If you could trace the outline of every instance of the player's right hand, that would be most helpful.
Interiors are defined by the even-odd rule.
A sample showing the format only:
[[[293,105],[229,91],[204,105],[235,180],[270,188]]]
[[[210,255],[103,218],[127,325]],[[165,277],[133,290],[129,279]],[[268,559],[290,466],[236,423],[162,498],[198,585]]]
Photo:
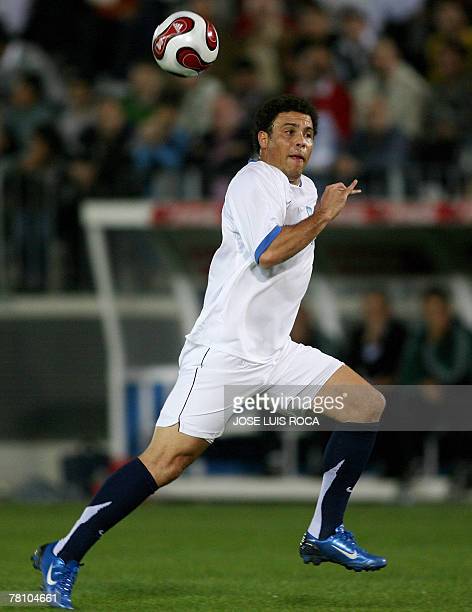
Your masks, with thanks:
[[[357,178],[348,186],[344,185],[344,183],[340,182],[328,185],[325,189],[318,208],[318,212],[321,214],[325,214],[330,220],[334,219],[344,207],[350,195],[361,193],[362,189],[356,189],[358,182]]]

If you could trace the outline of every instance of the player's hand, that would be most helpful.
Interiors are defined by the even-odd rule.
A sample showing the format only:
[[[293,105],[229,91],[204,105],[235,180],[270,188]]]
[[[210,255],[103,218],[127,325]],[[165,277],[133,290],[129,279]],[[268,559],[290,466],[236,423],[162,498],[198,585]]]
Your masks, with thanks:
[[[349,196],[361,193],[362,189],[356,189],[358,182],[356,178],[348,187],[341,182],[329,185],[325,188],[318,210],[320,214],[325,214],[331,220],[337,216],[344,207]]]

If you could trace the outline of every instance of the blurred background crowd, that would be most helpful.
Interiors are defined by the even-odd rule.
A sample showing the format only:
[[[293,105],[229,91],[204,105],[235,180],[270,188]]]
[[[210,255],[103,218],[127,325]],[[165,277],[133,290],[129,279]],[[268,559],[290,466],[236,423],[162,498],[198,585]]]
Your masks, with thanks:
[[[86,198],[152,197],[158,199],[222,199],[229,180],[251,155],[249,133],[252,114],[259,103],[274,94],[290,92],[312,99],[321,114],[316,145],[308,170],[321,191],[327,182],[358,177],[367,196],[412,201],[442,199],[458,201],[472,192],[472,114],[469,109],[472,86],[472,8],[459,0],[334,1],[234,0],[189,0],[184,7],[211,18],[220,34],[220,57],[209,72],[196,79],[180,79],[163,73],[154,62],[149,47],[155,26],[183,4],[173,0],[4,0],[0,6],[0,183],[9,290],[43,291],[49,288],[46,271],[51,255],[62,262],[62,270],[55,282],[60,289],[81,289],[88,283],[78,213],[80,203]]]

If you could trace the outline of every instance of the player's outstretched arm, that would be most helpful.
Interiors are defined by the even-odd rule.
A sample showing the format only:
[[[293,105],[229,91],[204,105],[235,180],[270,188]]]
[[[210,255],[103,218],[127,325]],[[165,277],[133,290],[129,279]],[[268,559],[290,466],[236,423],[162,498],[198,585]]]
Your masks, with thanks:
[[[264,268],[269,268],[285,261],[304,249],[311,241],[315,239],[326,226],[331,221],[339,214],[344,207],[349,196],[360,193],[361,189],[355,189],[358,182],[356,178],[347,188],[343,183],[335,183],[326,187],[320,202],[312,215],[297,224],[289,226],[284,226],[278,235],[260,257],[259,265]]]

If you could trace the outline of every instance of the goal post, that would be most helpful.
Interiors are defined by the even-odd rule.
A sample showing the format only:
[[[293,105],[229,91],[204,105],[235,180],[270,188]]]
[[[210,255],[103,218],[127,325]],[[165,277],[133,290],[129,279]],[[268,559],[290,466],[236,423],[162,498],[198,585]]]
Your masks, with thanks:
[[[130,200],[115,201],[89,200],[82,206],[81,215],[96,291],[104,338],[106,357],[107,417],[109,450],[112,460],[119,461],[141,450],[141,446],[148,437],[167,395],[177,377],[177,363],[169,363],[161,365],[133,366],[128,359],[122,321],[122,314],[126,307],[136,312],[143,311],[143,301],[148,303],[148,314],[155,316],[175,317],[179,327],[182,341],[198,316],[200,308],[199,287],[190,274],[185,270],[178,252],[170,243],[165,231],[153,240],[160,261],[164,262],[170,290],[168,294],[135,295],[131,298],[120,296],[115,279],[110,246],[107,239],[107,232],[133,231],[144,232],[154,232],[156,228],[165,228],[170,231],[181,228],[218,230],[221,207],[214,203],[191,203],[157,206],[153,202]],[[133,273],[139,276],[139,269],[134,269]]]

